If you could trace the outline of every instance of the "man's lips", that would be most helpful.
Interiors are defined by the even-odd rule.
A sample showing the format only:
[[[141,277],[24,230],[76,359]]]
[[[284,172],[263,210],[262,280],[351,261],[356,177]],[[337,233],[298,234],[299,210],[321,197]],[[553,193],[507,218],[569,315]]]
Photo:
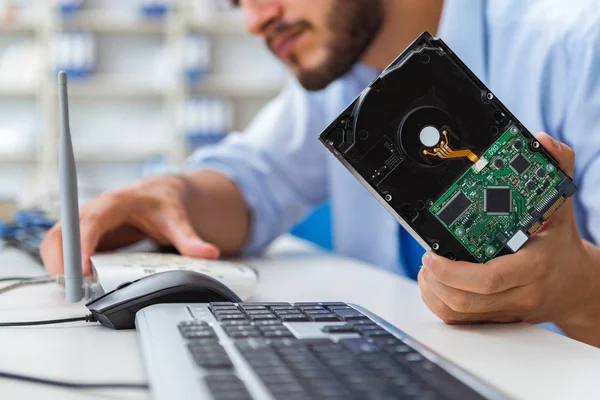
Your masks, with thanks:
[[[298,38],[304,33],[304,29],[298,29],[291,32],[282,34],[274,38],[271,42],[271,48],[278,56],[282,58],[286,58],[293,50]]]

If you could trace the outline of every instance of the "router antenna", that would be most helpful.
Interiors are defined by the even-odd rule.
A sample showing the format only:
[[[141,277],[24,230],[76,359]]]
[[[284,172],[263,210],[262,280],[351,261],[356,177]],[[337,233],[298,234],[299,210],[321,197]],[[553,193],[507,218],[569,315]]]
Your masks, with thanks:
[[[60,124],[61,128],[60,141],[59,166],[60,196],[60,206],[62,225],[62,236],[66,300],[71,304],[80,301],[83,296],[82,259],[81,251],[78,197],[76,168],[69,124],[69,110],[67,90],[67,74],[62,70],[58,75],[58,89],[60,109]]]

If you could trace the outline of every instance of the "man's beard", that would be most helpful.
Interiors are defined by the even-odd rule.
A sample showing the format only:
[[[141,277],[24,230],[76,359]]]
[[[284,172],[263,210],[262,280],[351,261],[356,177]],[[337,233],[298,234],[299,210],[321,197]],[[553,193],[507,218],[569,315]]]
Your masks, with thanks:
[[[383,21],[384,13],[382,0],[335,0],[327,18],[332,40],[325,44],[327,48],[327,56],[325,61],[318,67],[306,70],[297,70],[296,76],[301,85],[310,92],[323,89],[349,71],[360,59],[365,50],[369,47],[379,31]],[[279,27],[274,31],[284,31],[288,29],[293,29],[299,26],[310,29],[311,25],[306,20],[289,25]],[[294,65],[300,65],[297,58],[293,53],[288,61]]]

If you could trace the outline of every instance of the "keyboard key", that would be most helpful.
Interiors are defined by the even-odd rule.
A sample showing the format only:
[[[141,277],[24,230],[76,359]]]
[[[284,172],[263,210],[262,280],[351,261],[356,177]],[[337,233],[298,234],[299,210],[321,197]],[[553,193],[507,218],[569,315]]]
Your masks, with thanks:
[[[277,320],[277,318],[275,315],[271,314],[261,314],[257,315],[251,315],[249,316],[250,320],[254,321],[269,320]]]
[[[263,336],[266,338],[279,338],[290,337],[294,337],[294,335],[288,330],[274,330],[276,331],[271,331],[263,332]]]
[[[359,312],[355,310],[333,310],[334,313],[343,319],[347,321],[354,320],[361,320],[368,319],[368,318]]]
[[[309,316],[313,315],[324,314],[330,314],[330,311],[323,309],[319,310],[303,310],[305,314]]]
[[[178,327],[182,328],[183,327],[191,327],[204,326],[208,326],[208,324],[206,321],[194,320],[192,321],[184,321],[178,324]]]
[[[277,319],[272,319],[274,320],[261,320],[254,322],[254,325],[258,327],[260,326],[264,326],[279,325],[283,326],[282,322]]]
[[[232,311],[239,310],[237,306],[230,305],[228,306],[210,306],[210,309],[213,311]]]
[[[281,330],[287,330],[287,328],[281,323],[277,324],[271,325],[262,325],[257,327],[258,330],[262,332],[272,331]]]
[[[237,309],[233,310],[215,310],[214,313],[215,316],[232,315],[241,315],[241,312]]]
[[[347,306],[347,304],[342,302],[323,302],[318,304],[330,307]]]
[[[355,309],[349,306],[345,305],[336,305],[332,306],[328,306],[327,308],[333,311],[334,310],[349,310],[356,311]]]
[[[367,325],[371,325],[375,324],[372,320],[368,319],[363,319],[365,320],[355,320],[348,323],[354,326]]]
[[[250,400],[252,399],[243,382],[235,375],[231,374],[227,375],[209,375],[204,378],[205,383],[211,392],[215,400]]]
[[[246,320],[246,316],[245,316],[242,314],[237,314],[235,315],[228,315],[216,316],[217,320],[221,322],[224,321],[242,320]]]
[[[238,339],[256,337],[261,337],[261,333],[257,331],[239,331],[237,332],[228,332],[229,336],[234,339]]]
[[[371,323],[369,324],[356,325],[350,324],[356,332],[363,332],[373,330],[381,330],[382,328],[378,325]]]
[[[414,351],[414,349],[406,344],[402,343],[403,344],[395,345],[390,345],[384,346],[384,349],[387,353],[392,354],[404,354],[409,353]]]
[[[298,312],[298,309],[292,306],[273,306],[269,308],[274,311],[294,311]]]
[[[211,326],[188,326],[180,327],[180,332],[184,338],[188,339],[192,339],[211,338],[215,337],[215,333]]]
[[[291,314],[287,315],[283,315],[280,317],[281,321],[288,322],[296,322],[309,321],[309,319],[305,316],[301,314]]]
[[[245,324],[247,325],[243,325],[223,326],[223,327],[226,332],[245,331],[258,331],[258,327],[254,326],[255,325]]]
[[[303,311],[305,312],[308,311],[327,311],[324,307],[320,306],[299,306],[298,308]]]
[[[241,308],[245,311],[266,310],[264,311],[267,311],[268,310],[266,306],[256,306],[242,305]]]
[[[317,314],[315,315],[310,315],[310,319],[315,322],[325,322],[336,321],[340,321],[340,318],[333,314]]]
[[[273,315],[271,311],[264,309],[266,310],[252,310],[246,311],[246,313],[248,316],[257,315]]]
[[[242,307],[247,306],[263,306],[267,307],[278,306],[286,306],[290,307],[291,305],[290,303],[284,302],[246,302],[241,304]]]
[[[189,349],[198,366],[207,369],[232,369],[233,365],[224,349],[220,346],[188,346]]]
[[[208,304],[211,306],[235,306],[234,303],[228,302],[212,302]]]
[[[355,333],[355,329],[353,326],[349,325],[345,324],[347,325],[334,325],[324,326],[321,330],[325,333],[339,334],[344,333]]]
[[[188,346],[215,346],[219,347],[222,346],[218,343],[218,339],[215,337],[211,337],[213,338],[205,338],[193,339],[188,342]]]
[[[341,344],[354,354],[369,353],[378,353],[382,351],[379,346],[364,339],[359,338],[357,339],[344,339],[340,340]]]
[[[298,310],[294,309],[292,310],[273,310],[273,313],[278,316],[285,315],[296,314],[300,314],[302,313]]]
[[[361,335],[366,338],[379,337],[393,337],[390,333],[383,329],[379,329],[377,330],[368,330],[361,332]]]
[[[232,326],[252,326],[250,321],[248,321],[244,319],[245,320],[231,320],[221,321],[221,326],[225,327]]]

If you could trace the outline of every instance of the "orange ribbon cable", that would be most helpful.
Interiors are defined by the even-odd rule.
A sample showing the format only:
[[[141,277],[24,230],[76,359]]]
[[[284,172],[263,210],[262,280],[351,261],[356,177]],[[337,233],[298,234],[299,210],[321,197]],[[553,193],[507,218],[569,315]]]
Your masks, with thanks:
[[[468,150],[454,150],[450,147],[448,137],[448,131],[444,129],[442,132],[443,138],[438,144],[435,148],[429,149],[424,149],[422,154],[437,157],[444,159],[457,158],[461,158],[465,157],[469,159],[472,163],[477,163],[479,159],[472,151]]]

